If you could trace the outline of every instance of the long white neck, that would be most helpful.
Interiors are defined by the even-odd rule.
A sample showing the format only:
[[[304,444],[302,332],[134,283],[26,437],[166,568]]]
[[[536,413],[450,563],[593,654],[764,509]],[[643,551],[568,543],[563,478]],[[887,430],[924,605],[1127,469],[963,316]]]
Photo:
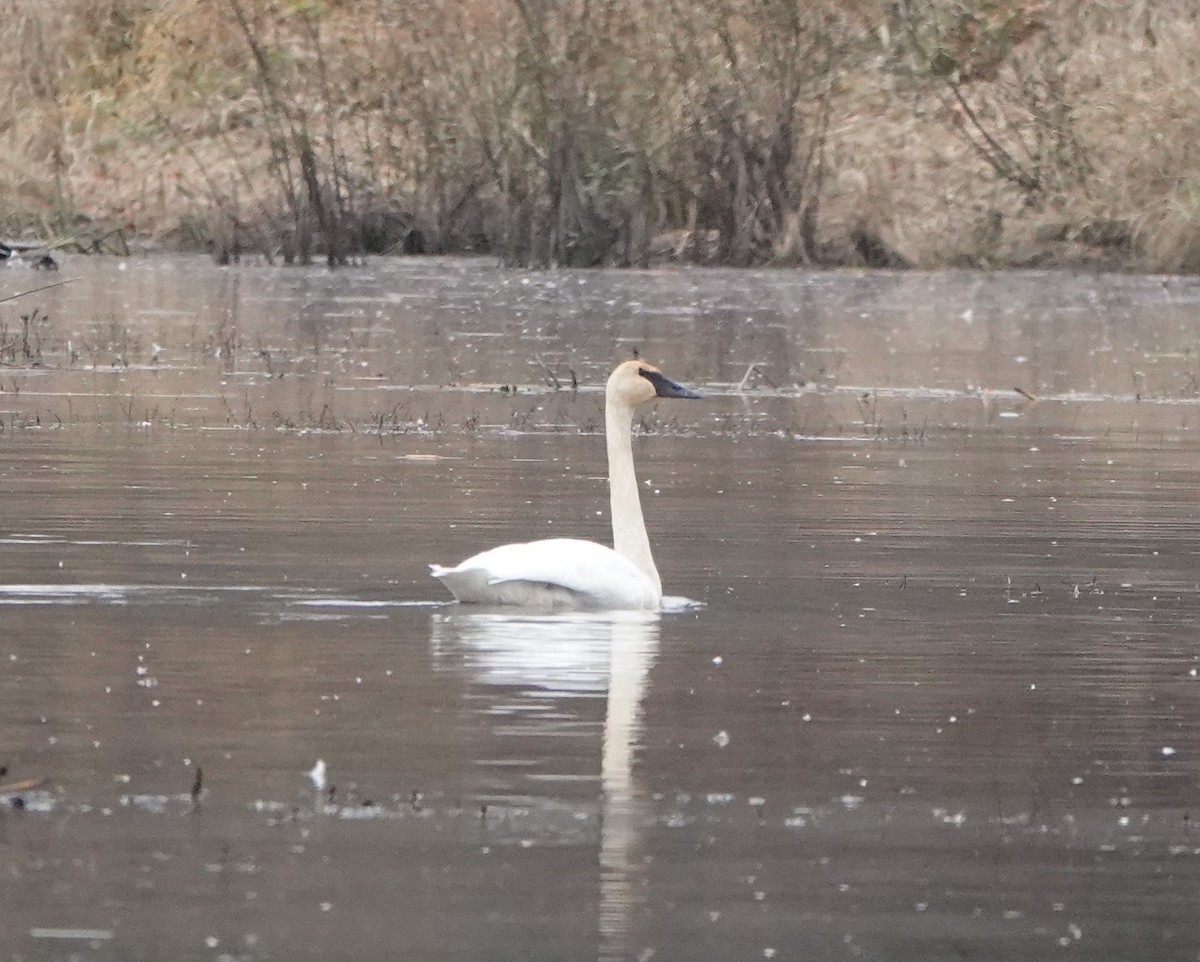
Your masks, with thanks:
[[[615,551],[635,564],[651,581],[661,594],[661,581],[653,560],[643,517],[633,461],[631,435],[633,409],[613,398],[608,398],[606,405],[606,438],[609,474],[611,516]]]

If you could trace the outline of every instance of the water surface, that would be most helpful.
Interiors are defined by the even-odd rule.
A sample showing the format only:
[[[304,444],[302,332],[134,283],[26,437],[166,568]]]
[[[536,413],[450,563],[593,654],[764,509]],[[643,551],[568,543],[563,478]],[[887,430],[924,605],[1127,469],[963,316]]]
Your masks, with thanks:
[[[1,307],[0,438],[0,782],[46,781],[5,795],[0,811],[0,956],[15,959],[368,959],[1025,958],[1196,959],[1200,832],[1196,827],[1200,611],[1196,511],[1197,283],[1157,278],[700,271],[515,273],[454,259],[381,262],[342,272],[215,268],[200,260],[67,261],[68,286]],[[607,539],[600,387],[609,366],[636,348],[709,399],[660,404],[643,417],[635,444],[649,527],[666,590],[706,607],[654,616],[506,614],[455,607],[425,569],[501,541],[565,534]],[[37,284],[36,275],[11,273],[4,293]]]

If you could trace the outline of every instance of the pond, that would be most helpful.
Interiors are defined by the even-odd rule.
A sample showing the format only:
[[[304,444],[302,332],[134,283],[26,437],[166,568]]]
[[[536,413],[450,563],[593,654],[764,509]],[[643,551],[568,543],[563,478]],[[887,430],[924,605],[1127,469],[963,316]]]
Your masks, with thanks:
[[[71,283],[0,305],[0,904],[0,957],[15,959],[963,959],[1016,958],[1193,959],[1199,955],[1200,527],[1197,523],[1200,281],[1066,274],[746,272],[673,268],[646,272],[514,272],[471,259],[380,260],[342,271],[216,266],[194,257],[128,259],[68,259],[56,276],[0,274],[0,296],[69,278]],[[427,568],[503,542],[564,535],[609,540],[602,387],[610,367],[637,352],[706,398],[658,402],[637,422],[634,446],[648,527],[666,592],[700,604],[654,614],[500,612],[455,605]]]

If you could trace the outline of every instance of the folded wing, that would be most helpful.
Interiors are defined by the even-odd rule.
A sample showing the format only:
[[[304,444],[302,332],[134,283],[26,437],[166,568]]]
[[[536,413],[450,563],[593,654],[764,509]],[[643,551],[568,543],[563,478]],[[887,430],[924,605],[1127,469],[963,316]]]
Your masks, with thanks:
[[[539,541],[505,545],[476,554],[453,568],[431,565],[431,574],[443,582],[459,602],[559,608],[603,608],[654,609],[662,602],[658,590],[634,564],[606,546],[580,539],[548,539]]]

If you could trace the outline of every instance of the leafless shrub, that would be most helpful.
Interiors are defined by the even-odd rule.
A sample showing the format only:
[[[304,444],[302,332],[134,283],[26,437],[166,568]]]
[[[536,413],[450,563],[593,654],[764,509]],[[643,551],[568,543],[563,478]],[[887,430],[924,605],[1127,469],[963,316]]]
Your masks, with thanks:
[[[1043,246],[1160,270],[1200,270],[1200,187],[1187,154],[1200,104],[1199,8],[1185,0],[1128,3],[1078,0],[672,0],[650,5],[621,0],[428,0],[424,3],[290,3],[280,0],[9,1],[0,56],[7,82],[0,94],[0,132],[9,162],[0,173],[0,227],[83,239],[119,228],[132,234],[170,226],[228,261],[248,253],[270,260],[343,262],[363,251],[488,251],[515,265],[642,265],[659,255],[734,264],[852,261],[880,266],[1029,263]]]
[[[825,169],[825,144],[836,74],[845,53],[848,32],[842,19],[820,5],[798,5],[782,0],[751,4],[733,0],[697,5],[672,2],[669,35],[673,55],[671,63],[680,92],[678,108],[683,120],[667,177],[686,209],[694,256],[740,265],[776,260],[813,260],[817,258],[816,228]],[[702,246],[708,229],[716,233],[715,248],[705,253]]]
[[[1068,53],[1041,2],[975,3],[905,0],[898,6],[902,40],[899,48],[914,76],[922,78],[943,97],[942,120],[999,178],[1017,189],[1027,204],[1040,204],[1086,178],[1090,166],[1074,129],[1067,84]]]

